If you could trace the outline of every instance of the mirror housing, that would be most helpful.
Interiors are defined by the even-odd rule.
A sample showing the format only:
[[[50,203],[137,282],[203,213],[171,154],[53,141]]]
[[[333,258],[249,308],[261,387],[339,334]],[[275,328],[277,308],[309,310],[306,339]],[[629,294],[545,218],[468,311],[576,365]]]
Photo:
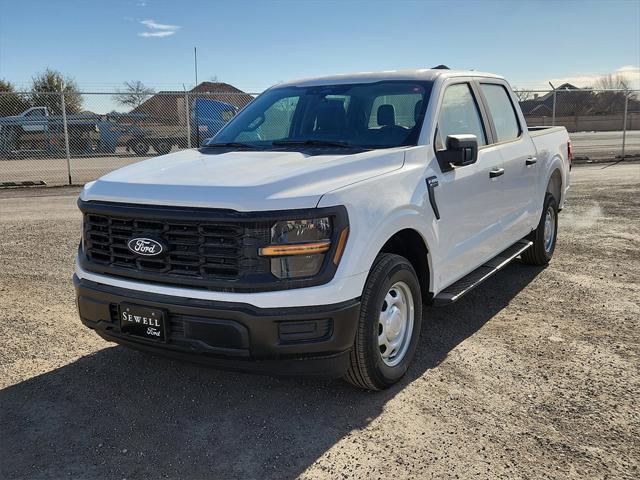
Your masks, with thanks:
[[[437,152],[437,156],[443,165],[464,166],[472,164],[477,161],[478,149],[478,145],[477,136],[470,134],[460,134],[456,135],[448,135],[446,139],[446,150]]]

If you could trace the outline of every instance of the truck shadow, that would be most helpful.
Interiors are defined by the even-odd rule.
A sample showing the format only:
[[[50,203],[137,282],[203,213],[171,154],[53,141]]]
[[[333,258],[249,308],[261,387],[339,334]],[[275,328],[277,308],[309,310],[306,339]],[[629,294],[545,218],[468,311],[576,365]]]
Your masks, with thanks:
[[[330,382],[304,379],[284,379],[225,372],[150,356],[120,347],[109,347],[65,366],[0,391],[0,476],[4,478],[178,478],[295,478],[350,432],[364,428],[381,413],[386,403],[408,385],[439,365],[456,346],[481,328],[539,274],[542,269],[523,266],[516,261],[458,303],[447,308],[426,307],[423,335],[412,367],[403,381],[388,391],[373,393],[356,390],[339,380]]]

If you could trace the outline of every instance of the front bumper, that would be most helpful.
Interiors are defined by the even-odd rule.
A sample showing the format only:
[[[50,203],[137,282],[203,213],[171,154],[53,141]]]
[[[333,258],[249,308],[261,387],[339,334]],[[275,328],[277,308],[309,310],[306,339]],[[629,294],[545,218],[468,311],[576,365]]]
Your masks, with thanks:
[[[336,304],[311,307],[259,308],[248,304],[223,302],[155,294],[106,285],[73,276],[81,322],[107,340],[141,350],[211,365],[219,368],[273,374],[302,375],[316,375],[335,378],[343,375],[348,366],[350,350],[354,341],[359,315],[360,303],[358,299]],[[167,317],[167,342],[161,343],[125,334],[120,331],[117,309],[121,302],[165,310]]]

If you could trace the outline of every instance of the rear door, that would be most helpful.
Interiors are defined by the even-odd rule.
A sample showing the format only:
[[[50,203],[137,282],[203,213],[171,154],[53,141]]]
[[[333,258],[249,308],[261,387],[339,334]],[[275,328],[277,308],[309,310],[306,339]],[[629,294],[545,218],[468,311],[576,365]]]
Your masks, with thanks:
[[[525,126],[518,116],[512,95],[506,85],[498,80],[480,79],[479,87],[484,105],[489,115],[489,126],[492,130],[493,144],[501,155],[505,171],[502,182],[504,189],[503,240],[505,247],[518,240],[529,233],[532,225],[537,224],[534,198],[536,191],[536,184],[539,166],[537,162],[535,145],[525,130]]]
[[[437,222],[438,246],[437,265],[434,270],[438,276],[438,285],[447,286],[476,268],[499,252],[501,244],[501,217],[503,206],[503,193],[502,176],[495,176],[503,167],[502,157],[496,147],[489,145],[491,139],[485,114],[478,99],[478,92],[471,82],[455,79],[455,83],[449,83],[444,88],[437,117],[437,129],[434,141],[436,151],[444,149],[447,135],[472,134],[478,138],[478,160],[473,164],[444,171],[438,178],[437,201],[441,219]]]

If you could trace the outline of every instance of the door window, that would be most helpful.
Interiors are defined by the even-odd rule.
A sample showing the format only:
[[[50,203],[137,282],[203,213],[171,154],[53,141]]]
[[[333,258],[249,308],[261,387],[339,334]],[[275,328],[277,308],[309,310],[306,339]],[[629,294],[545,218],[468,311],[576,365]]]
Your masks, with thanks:
[[[43,109],[35,109],[30,111],[25,114],[25,117],[44,117],[45,115],[45,113]]]
[[[440,150],[444,149],[447,136],[451,135],[472,134],[476,136],[479,146],[486,145],[487,141],[479,110],[469,84],[467,83],[450,85],[445,91],[439,116],[436,141],[436,149]]]
[[[481,88],[491,114],[495,128],[498,142],[503,142],[517,139],[521,133],[520,128],[514,107],[504,86],[496,84],[481,84]]]

